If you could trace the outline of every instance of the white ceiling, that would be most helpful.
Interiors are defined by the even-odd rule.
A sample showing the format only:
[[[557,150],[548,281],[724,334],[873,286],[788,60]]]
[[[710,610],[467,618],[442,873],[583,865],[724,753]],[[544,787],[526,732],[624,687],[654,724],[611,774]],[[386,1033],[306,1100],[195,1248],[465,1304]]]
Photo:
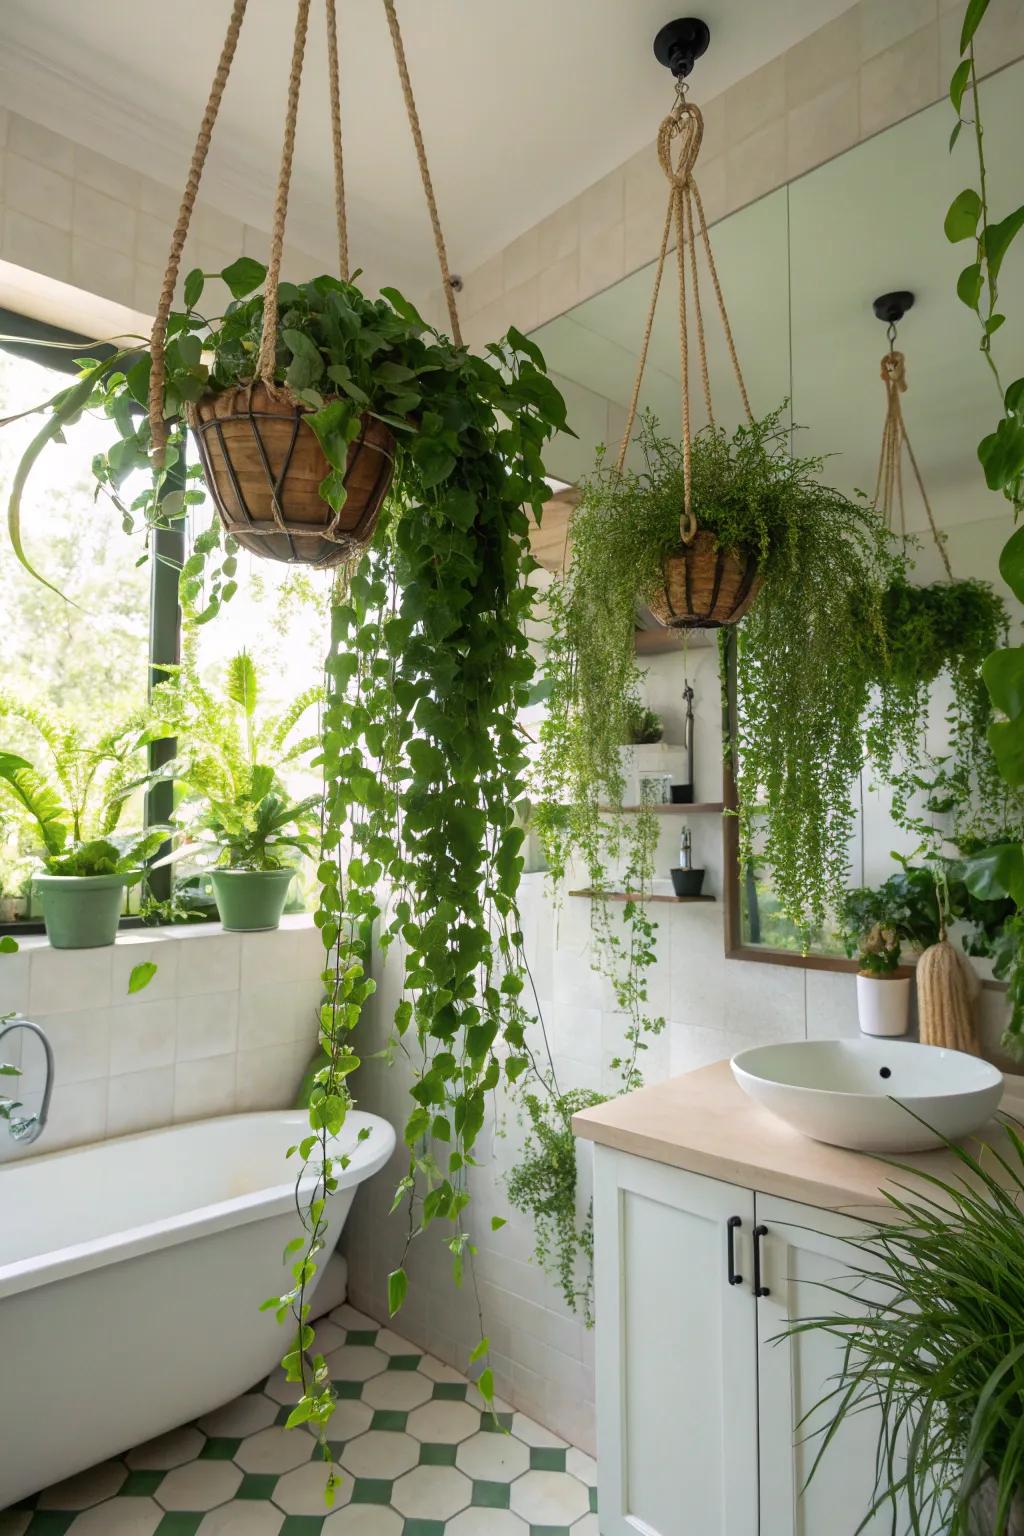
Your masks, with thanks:
[[[650,51],[655,31],[687,7],[662,0],[400,0],[399,13],[454,271],[468,271],[650,141],[669,98],[670,79]],[[4,0],[0,8],[0,102],[177,187],[182,183],[229,13],[229,0],[91,0]],[[354,256],[377,279],[421,292],[434,281],[432,248],[381,0],[339,0],[343,105]],[[294,7],[290,0],[251,0],[208,164],[206,191],[223,210],[266,228],[279,148]],[[850,0],[702,0],[697,10],[711,25],[712,45],[693,78],[696,98],[713,96],[845,10]],[[334,248],[322,6],[315,3],[304,79],[289,229],[293,242],[320,255]]]

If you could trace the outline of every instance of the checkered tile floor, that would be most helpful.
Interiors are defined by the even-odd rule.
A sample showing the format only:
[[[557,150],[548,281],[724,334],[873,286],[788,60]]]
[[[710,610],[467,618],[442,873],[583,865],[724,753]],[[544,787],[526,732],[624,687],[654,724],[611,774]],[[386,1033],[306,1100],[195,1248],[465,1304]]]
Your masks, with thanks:
[[[456,1372],[345,1305],[317,1325],[318,1344],[327,1356],[340,1400],[332,1422],[331,1448],[341,1481],[332,1513],[323,1504],[326,1467],[309,1433],[282,1427],[298,1391],[277,1373],[231,1404],[40,1494],[26,1504],[0,1513],[1,1536],[319,1536],[598,1536],[594,1462],[523,1415],[499,1407],[497,1426],[473,1386]]]

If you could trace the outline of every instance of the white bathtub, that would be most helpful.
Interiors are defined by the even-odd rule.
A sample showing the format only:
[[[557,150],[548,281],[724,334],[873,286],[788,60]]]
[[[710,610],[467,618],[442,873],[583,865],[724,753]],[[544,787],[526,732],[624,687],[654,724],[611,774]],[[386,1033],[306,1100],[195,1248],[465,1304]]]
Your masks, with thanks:
[[[284,1154],[309,1128],[304,1111],[274,1111],[211,1119],[21,1161],[0,1168],[0,1508],[227,1402],[272,1371],[288,1344],[288,1331],[258,1305],[291,1285],[282,1250],[300,1230],[295,1207],[296,1162]],[[336,1147],[352,1160],[329,1204],[328,1253],[343,1225],[357,1185],[382,1167],[395,1147],[393,1127],[376,1116],[352,1111]],[[372,1134],[360,1144],[355,1137],[366,1126]]]

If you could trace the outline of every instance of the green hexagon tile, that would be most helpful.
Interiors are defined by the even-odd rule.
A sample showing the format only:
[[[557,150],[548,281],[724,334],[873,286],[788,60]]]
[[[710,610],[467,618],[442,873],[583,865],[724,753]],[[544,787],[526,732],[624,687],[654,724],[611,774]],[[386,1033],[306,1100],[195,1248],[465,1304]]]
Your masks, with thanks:
[[[531,1420],[499,1403],[497,1424],[467,1379],[345,1305],[318,1324],[318,1342],[327,1356],[340,1401],[332,1421],[331,1447],[341,1480],[331,1513],[324,1506],[325,1465],[310,1434],[283,1428],[296,1391],[278,1372],[229,1405],[46,1491],[0,1515],[1,1536],[307,1536],[598,1536],[594,1462]]]

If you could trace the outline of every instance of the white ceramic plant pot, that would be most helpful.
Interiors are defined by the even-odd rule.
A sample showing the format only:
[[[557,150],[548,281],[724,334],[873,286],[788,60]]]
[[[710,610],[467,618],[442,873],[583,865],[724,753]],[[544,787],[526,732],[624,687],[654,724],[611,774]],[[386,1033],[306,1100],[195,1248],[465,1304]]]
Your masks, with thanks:
[[[904,1035],[908,1032],[911,977],[876,977],[858,973],[856,977],[859,1024],[861,1032],[866,1035],[892,1037]]]

